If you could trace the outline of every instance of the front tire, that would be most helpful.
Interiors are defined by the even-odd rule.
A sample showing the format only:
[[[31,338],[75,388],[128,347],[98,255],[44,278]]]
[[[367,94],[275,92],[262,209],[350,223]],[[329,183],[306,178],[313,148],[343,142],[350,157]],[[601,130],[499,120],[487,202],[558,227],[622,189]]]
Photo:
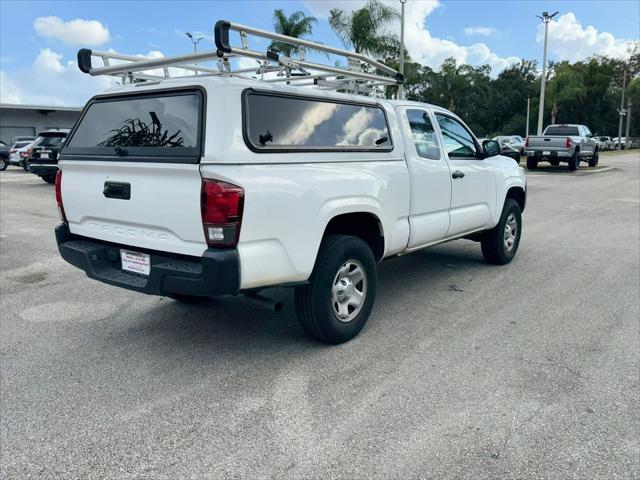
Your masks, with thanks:
[[[484,233],[481,242],[482,252],[486,261],[493,264],[502,265],[509,263],[516,254],[521,236],[522,224],[521,210],[519,205],[513,198],[507,198],[505,202],[500,220],[497,226],[490,230]]]
[[[375,299],[377,281],[376,276],[376,261],[370,247],[361,238],[345,235],[327,235],[322,241],[313,271],[308,285],[295,288],[295,308],[298,319],[305,332],[323,342],[337,344],[350,340],[360,332],[369,318]]]
[[[593,167],[592,168],[597,166],[599,161],[599,152],[600,151],[596,150],[591,158],[590,158],[588,163],[589,167]]]

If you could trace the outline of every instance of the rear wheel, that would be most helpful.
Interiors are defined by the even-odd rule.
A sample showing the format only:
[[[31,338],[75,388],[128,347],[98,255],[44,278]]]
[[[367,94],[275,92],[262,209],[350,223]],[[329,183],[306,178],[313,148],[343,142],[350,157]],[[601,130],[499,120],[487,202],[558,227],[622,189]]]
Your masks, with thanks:
[[[362,329],[366,323],[373,307],[376,291],[376,263],[373,253],[367,244],[358,237],[343,235],[327,235],[322,242],[314,268],[308,285],[296,288],[295,295],[296,314],[301,325],[306,332],[317,339],[328,343],[337,344],[345,342],[356,336]]]
[[[46,175],[41,177],[43,181],[44,181],[49,184],[54,184],[55,182],[55,175]]]
[[[537,168],[538,166],[538,159],[534,157],[528,157],[527,160],[527,169],[532,170]]]
[[[24,171],[29,172],[30,168],[30,167],[29,163],[25,160],[21,160],[20,162],[20,166],[22,167]]]
[[[569,159],[569,163],[568,161],[569,166],[569,170],[574,171],[578,169],[579,167],[580,159],[580,155],[579,151],[575,151],[573,155]]]
[[[2,171],[6,170],[8,166],[8,162],[4,158],[0,158],[0,171]]]
[[[481,242],[482,252],[485,259],[490,263],[501,265],[509,263],[516,254],[521,236],[522,224],[521,210],[519,205],[513,198],[507,198],[504,205],[502,214],[498,225],[491,230],[484,233]]]

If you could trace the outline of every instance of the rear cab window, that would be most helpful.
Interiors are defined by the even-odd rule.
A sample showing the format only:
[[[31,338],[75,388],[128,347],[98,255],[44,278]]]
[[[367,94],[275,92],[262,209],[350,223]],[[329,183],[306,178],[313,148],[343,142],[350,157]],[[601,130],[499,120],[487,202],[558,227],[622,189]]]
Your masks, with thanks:
[[[380,105],[360,103],[257,91],[250,89],[243,92],[243,132],[246,144],[251,150],[262,153],[289,151],[372,151],[388,152],[394,149],[385,112]]]
[[[549,126],[544,133],[544,135],[555,136],[578,136],[580,135],[578,127],[564,126]]]
[[[203,92],[199,89],[156,91],[128,95],[97,97],[88,104],[78,124],[72,132],[64,150],[65,157],[78,155],[98,159],[137,161],[159,161],[183,163],[198,163],[200,158],[203,133]]]

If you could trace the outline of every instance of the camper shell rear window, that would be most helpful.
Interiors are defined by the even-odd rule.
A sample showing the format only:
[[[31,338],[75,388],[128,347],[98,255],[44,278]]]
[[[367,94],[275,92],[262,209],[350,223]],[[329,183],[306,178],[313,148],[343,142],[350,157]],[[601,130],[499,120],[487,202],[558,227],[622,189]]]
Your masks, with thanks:
[[[387,152],[394,149],[385,111],[379,104],[363,103],[262,91],[248,89],[243,92],[243,133],[245,142],[250,149],[260,153],[309,151],[333,152],[358,151]]]
[[[93,98],[85,108],[81,117],[71,133],[63,152],[64,156],[89,156],[96,159],[131,161],[160,161],[182,163],[199,163],[203,141],[204,107],[204,93],[201,89],[191,88],[177,90],[148,92],[136,94],[100,96]]]

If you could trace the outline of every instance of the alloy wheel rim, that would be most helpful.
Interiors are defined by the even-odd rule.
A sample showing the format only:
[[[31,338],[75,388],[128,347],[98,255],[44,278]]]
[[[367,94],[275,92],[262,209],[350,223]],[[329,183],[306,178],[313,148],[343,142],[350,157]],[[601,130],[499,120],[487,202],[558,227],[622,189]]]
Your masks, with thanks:
[[[334,278],[332,285],[331,299],[333,312],[338,320],[344,323],[352,321],[359,313],[364,305],[367,293],[367,279],[366,272],[361,262],[354,259],[349,259],[339,268]]]
[[[517,235],[518,227],[516,219],[514,214],[510,213],[505,223],[504,236],[504,247],[507,252],[510,252],[514,247]]]

